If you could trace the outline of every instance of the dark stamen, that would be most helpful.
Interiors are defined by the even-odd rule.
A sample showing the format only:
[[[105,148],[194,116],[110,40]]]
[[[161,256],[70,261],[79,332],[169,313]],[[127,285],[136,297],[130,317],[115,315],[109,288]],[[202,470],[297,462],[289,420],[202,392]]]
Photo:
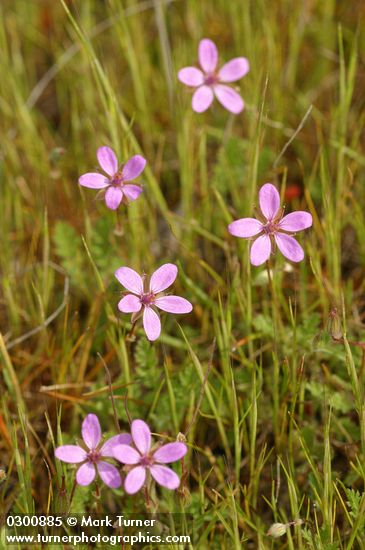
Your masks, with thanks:
[[[123,184],[123,176],[122,171],[118,171],[112,178],[111,181],[112,185],[119,186]]]
[[[96,450],[91,450],[87,455],[89,462],[94,463],[98,462],[100,458],[100,452]]]
[[[141,456],[140,463],[141,465],[147,467],[151,466],[153,463],[153,459],[148,456],[143,456],[142,458]]]
[[[213,74],[208,74],[210,75],[206,75],[204,79],[204,83],[209,86],[210,85],[216,84],[218,82],[218,78],[217,75]]]
[[[141,299],[141,303],[146,306],[148,306],[152,304],[155,300],[155,296],[153,293],[149,292],[149,293],[142,294]]]
[[[278,228],[276,223],[272,221],[268,221],[263,227],[264,234],[265,233],[269,235],[274,233],[277,232]]]

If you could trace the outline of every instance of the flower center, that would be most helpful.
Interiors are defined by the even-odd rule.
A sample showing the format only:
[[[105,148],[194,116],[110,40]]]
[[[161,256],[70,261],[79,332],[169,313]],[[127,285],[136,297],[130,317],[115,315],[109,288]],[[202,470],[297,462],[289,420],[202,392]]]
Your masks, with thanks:
[[[146,293],[142,294],[141,299],[140,297],[141,303],[145,306],[150,306],[155,300],[155,296],[153,293],[149,292],[150,293]]]
[[[213,73],[205,75],[204,79],[204,83],[209,86],[213,85],[217,83],[218,83],[219,79],[217,75]]]
[[[121,186],[123,183],[123,175],[121,170],[117,171],[111,179],[111,184],[115,186]]]
[[[263,229],[264,233],[270,235],[270,234],[274,234],[278,230],[277,223],[273,221],[268,221],[263,227]]]
[[[146,455],[146,456],[141,457],[140,461],[140,465],[146,467],[148,467],[152,466],[153,463],[153,459],[150,457]]]
[[[91,450],[87,455],[88,461],[92,463],[96,463],[100,460],[100,456],[101,456],[99,451],[95,450]]]

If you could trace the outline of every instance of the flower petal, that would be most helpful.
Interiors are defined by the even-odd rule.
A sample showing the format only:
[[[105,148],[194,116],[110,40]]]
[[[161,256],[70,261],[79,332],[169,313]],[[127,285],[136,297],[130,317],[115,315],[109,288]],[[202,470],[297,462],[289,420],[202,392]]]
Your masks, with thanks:
[[[132,180],[138,177],[143,171],[146,165],[146,159],[140,155],[135,155],[128,160],[124,166],[122,172],[123,176],[123,180],[126,181]]]
[[[121,267],[115,271],[115,276],[122,285],[129,291],[139,295],[143,293],[143,281],[139,274],[131,268],[125,267]]]
[[[79,184],[85,187],[95,189],[101,189],[109,186],[110,182],[105,176],[99,173],[86,173],[79,177]]]
[[[145,468],[141,466],[137,466],[128,473],[126,477],[124,486],[125,490],[128,494],[134,494],[140,490],[144,484],[146,477],[146,473]]]
[[[78,463],[82,462],[87,459],[87,454],[84,449],[76,445],[63,445],[55,449],[55,456],[60,460],[67,463]]]
[[[249,63],[247,59],[243,57],[239,57],[231,60],[222,66],[218,73],[221,82],[233,82],[241,78],[246,75],[249,70]]]
[[[140,463],[141,455],[134,448],[127,444],[117,444],[113,449],[113,454],[114,458],[124,464],[132,465]]]
[[[294,232],[303,230],[312,226],[312,222],[313,222],[311,214],[307,212],[303,211],[296,211],[289,214],[283,217],[279,224],[280,229],[287,231],[294,231]]]
[[[159,267],[151,276],[149,288],[152,293],[156,294],[166,289],[173,284],[177,276],[178,270],[177,266],[175,264],[167,263]]]
[[[120,474],[117,468],[113,465],[103,461],[97,462],[97,469],[100,476],[102,480],[108,487],[112,488],[116,488],[120,487],[122,482]]]
[[[154,464],[150,469],[151,474],[157,483],[171,490],[177,489],[180,484],[180,480],[178,476],[174,471],[167,467]]]
[[[208,39],[202,39],[199,44],[198,53],[199,61],[200,65],[205,73],[209,73],[213,72],[216,68],[218,61],[218,52],[217,48],[215,44],[212,40]]]
[[[132,313],[140,311],[142,305],[139,297],[136,296],[131,294],[128,294],[120,300],[118,304],[118,308],[121,312],[126,313]]]
[[[161,447],[154,453],[153,458],[156,462],[166,463],[170,463],[181,459],[187,452],[187,447],[184,443],[180,442],[172,442],[174,443],[169,443]]]
[[[299,262],[303,260],[304,256],[304,252],[302,248],[299,244],[294,238],[290,236],[285,234],[277,233],[275,236],[275,240],[278,247],[281,252],[285,257],[294,262]]]
[[[98,418],[95,414],[88,414],[84,420],[82,424],[82,436],[84,441],[86,445],[89,449],[95,449],[98,445],[100,441],[101,437],[101,431],[100,424]]]
[[[257,235],[262,231],[263,225],[259,220],[252,218],[243,218],[233,222],[228,226],[228,230],[231,235],[238,237],[244,238],[248,238]]]
[[[118,170],[118,161],[114,151],[110,147],[104,146],[97,149],[97,158],[100,166],[109,176],[113,176]]]
[[[213,101],[214,95],[212,90],[210,86],[203,85],[198,88],[194,93],[192,100],[192,107],[195,112],[201,113],[207,110]]]
[[[143,314],[143,323],[144,329],[148,339],[152,341],[156,340],[160,335],[161,331],[161,324],[160,319],[157,313],[150,307],[145,307]]]
[[[151,446],[151,434],[149,426],[143,420],[137,419],[132,422],[131,427],[131,434],[135,445],[142,455],[146,455],[149,451]]]
[[[77,471],[76,476],[76,480],[78,484],[84,486],[88,486],[95,478],[96,474],[96,470],[94,464],[90,462],[86,462],[86,463],[80,466]]]
[[[155,300],[155,305],[164,311],[171,313],[181,314],[190,313],[193,308],[192,304],[184,298],[177,296],[163,296]]]
[[[241,96],[232,88],[228,86],[218,84],[214,86],[214,92],[219,102],[228,110],[234,114],[239,114],[243,110],[244,106],[244,102]]]
[[[123,186],[123,192],[129,201],[135,201],[139,197],[142,192],[142,188],[140,186],[131,184],[128,184]]]
[[[100,455],[104,457],[114,457],[114,450],[115,446],[120,444],[129,445],[132,443],[132,439],[131,435],[126,433],[122,433],[114,436],[105,441],[103,445],[100,450]]]
[[[251,262],[253,266],[258,266],[262,264],[267,261],[270,255],[271,251],[271,241],[268,235],[264,234],[256,239],[251,246],[250,257]]]
[[[280,196],[276,188],[271,183],[265,183],[261,188],[259,192],[259,198],[260,208],[263,214],[267,220],[271,221],[275,216],[280,206]]]
[[[116,210],[119,206],[122,200],[123,196],[123,192],[121,188],[112,186],[109,186],[105,194],[105,199],[106,205],[109,209]]]
[[[186,67],[181,69],[178,73],[178,77],[179,81],[189,86],[196,87],[202,85],[204,82],[204,76],[201,70],[194,67]]]

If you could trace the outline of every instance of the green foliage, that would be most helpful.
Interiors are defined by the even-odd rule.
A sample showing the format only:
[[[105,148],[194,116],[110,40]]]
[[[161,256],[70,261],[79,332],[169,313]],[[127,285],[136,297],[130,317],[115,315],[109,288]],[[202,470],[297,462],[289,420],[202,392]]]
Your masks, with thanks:
[[[330,537],[330,526],[323,526],[318,533],[312,533],[308,528],[304,528],[302,531],[303,538],[308,544],[307,548],[314,550],[338,550],[338,542],[331,542]]]
[[[271,318],[262,314],[257,314],[259,315],[256,315],[253,321],[254,326],[257,333],[261,334],[265,337],[271,339],[273,339],[274,335],[274,329]]]
[[[233,137],[230,137],[223,147],[220,148],[214,166],[214,171],[212,177],[212,186],[220,192],[224,196],[228,196],[231,188],[232,179],[240,184],[244,180],[245,170],[242,164],[242,159],[244,156],[244,152],[247,148],[247,144],[244,140]]]
[[[353,409],[353,400],[351,395],[347,395],[344,391],[340,392],[332,391],[326,394],[326,390],[321,383],[312,381],[306,384],[306,388],[310,393],[314,399],[318,403],[322,403],[323,399],[327,399],[328,405],[338,412],[345,414]]]
[[[365,528],[365,515],[362,513],[360,516],[360,506],[361,502],[364,498],[364,493],[361,494],[360,492],[354,489],[350,488],[345,488],[346,495],[347,499],[346,503],[349,507],[349,512],[355,521],[359,516],[360,518],[359,532],[362,532]]]
[[[156,390],[162,384],[165,388],[165,383],[163,377],[163,366],[160,366],[156,352],[156,348],[149,343],[147,339],[141,338],[137,343],[135,348],[134,355],[136,363],[136,369],[135,373],[137,382],[136,395],[143,400],[146,405],[152,405],[156,396]],[[196,378],[192,368],[190,364],[182,364],[177,368],[173,368],[170,373],[170,381],[172,386],[175,403],[175,408],[178,413],[178,418],[181,423],[186,413],[186,408],[189,402],[187,398],[194,389]],[[156,427],[162,431],[168,430],[171,425],[171,405],[170,398],[167,392],[163,391],[158,396],[158,400],[153,417],[153,422]]]
[[[153,375],[158,364],[158,359],[155,347],[151,345],[149,341],[144,338],[140,338],[136,344],[134,354],[139,376],[140,379],[148,383],[148,379],[149,381],[152,373]]]
[[[53,235],[53,240],[55,249],[55,253],[60,259],[61,265],[69,276],[72,284],[75,288],[86,293],[87,289],[87,285],[85,279],[85,258],[82,252],[82,243],[80,235],[76,231],[69,223],[62,221],[58,221],[55,225]]]
[[[103,216],[97,220],[91,234],[90,249],[92,257],[103,279],[111,276],[118,267],[120,267],[121,260],[116,253],[116,245],[114,232],[115,230],[115,226],[111,217],[107,216]]]
[[[89,271],[90,267],[85,257],[85,253],[82,241],[80,236],[72,226],[66,222],[58,221],[55,225],[53,237],[55,248],[55,253],[59,256],[61,265],[66,271],[70,277],[72,285],[78,290],[87,294],[89,286],[86,275]],[[97,220],[93,229],[89,245],[91,256],[102,278],[109,278],[120,265],[120,259],[115,253],[115,244],[113,240],[114,226],[110,218],[104,217]]]
[[[189,403],[193,395],[197,393],[199,386],[193,369],[191,364],[184,363],[176,367],[170,373],[170,379],[173,391],[175,405],[175,409],[177,413],[177,419],[180,425],[181,425],[186,415]],[[167,392],[163,392],[160,397],[158,403],[153,419],[155,424],[162,429],[169,430],[169,426],[171,425],[171,403]],[[205,405],[203,402],[202,406],[204,409]]]
[[[88,507],[89,503],[90,497],[87,490],[82,487],[78,487],[75,491],[74,496],[72,500],[71,512],[77,514],[83,514]],[[96,508],[92,512],[96,513]]]

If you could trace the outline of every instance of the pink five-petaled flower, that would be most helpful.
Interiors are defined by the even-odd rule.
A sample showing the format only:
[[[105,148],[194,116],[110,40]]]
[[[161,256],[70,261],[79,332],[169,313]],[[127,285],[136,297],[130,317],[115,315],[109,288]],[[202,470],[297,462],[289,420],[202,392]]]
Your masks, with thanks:
[[[146,479],[146,470],[149,470],[152,476],[157,483],[171,490],[177,489],[180,484],[180,480],[177,474],[172,470],[164,465],[181,459],[187,453],[187,448],[185,444],[181,442],[175,442],[166,444],[154,451],[151,448],[151,433],[148,425],[143,420],[134,420],[131,425],[131,432],[133,440],[136,449],[126,444],[119,444],[114,447],[114,457],[122,463],[134,466],[129,472],[126,477],[124,485],[125,491],[130,494],[134,494],[140,490],[144,484]]]
[[[120,434],[108,439],[100,448],[101,430],[98,418],[95,414],[88,414],[82,424],[82,436],[86,449],[78,445],[64,445],[56,448],[55,455],[58,459],[64,462],[74,464],[83,463],[77,470],[76,480],[79,485],[86,486],[90,484],[95,478],[97,470],[104,484],[112,488],[118,488],[121,484],[121,478],[118,469],[110,463],[103,460],[105,458],[114,458],[113,449],[118,444],[129,444],[133,441],[129,434]]]
[[[226,109],[235,114],[240,113],[244,107],[244,103],[240,95],[231,87],[224,84],[234,82],[246,75],[249,70],[249,63],[247,59],[243,57],[234,58],[225,64],[221,69],[217,70],[218,58],[218,51],[214,42],[209,39],[202,39],[199,44],[198,56],[200,65],[202,70],[195,67],[186,67],[180,70],[178,74],[179,80],[186,85],[197,88],[193,95],[192,102],[192,107],[195,112],[201,113],[208,109],[212,102],[215,95],[218,100]]]
[[[264,219],[262,221],[252,218],[244,218],[233,222],[228,226],[228,230],[232,235],[243,238],[257,237],[252,244],[250,254],[251,263],[257,267],[269,259],[273,245],[276,245],[285,257],[294,262],[299,262],[303,260],[304,256],[303,249],[291,235],[296,232],[309,228],[312,224],[312,217],[310,213],[303,211],[298,211],[290,213],[283,217],[283,210],[280,206],[280,197],[276,188],[271,183],[266,183],[261,188],[259,192],[259,198],[260,208]]]
[[[136,155],[132,157],[120,168],[114,150],[104,145],[97,150],[97,158],[100,166],[108,176],[98,173],[87,173],[79,177],[79,184],[85,187],[95,189],[106,189],[105,196],[105,201],[108,208],[113,210],[117,209],[123,199],[126,203],[137,199],[142,191],[140,186],[127,183],[138,177],[143,171],[147,162],[141,155]]]
[[[138,313],[143,313],[143,324],[147,337],[150,341],[154,341],[159,337],[161,330],[161,324],[159,316],[154,308],[158,308],[169,313],[182,314],[188,313],[192,311],[192,304],[184,298],[178,296],[166,295],[160,294],[166,289],[175,281],[178,271],[177,267],[173,264],[167,263],[158,268],[152,275],[148,284],[146,278],[141,276],[132,269],[125,267],[119,268],[115,273],[116,278],[125,288],[134,294],[128,294],[122,298],[118,304],[118,309],[124,313],[133,313],[132,320],[134,321],[139,317]]]

